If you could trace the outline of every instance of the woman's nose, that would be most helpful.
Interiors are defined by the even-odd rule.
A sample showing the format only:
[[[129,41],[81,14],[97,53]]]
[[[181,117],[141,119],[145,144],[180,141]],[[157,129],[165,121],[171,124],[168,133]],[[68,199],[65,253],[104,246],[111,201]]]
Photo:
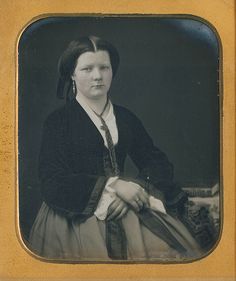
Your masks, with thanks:
[[[99,80],[102,79],[102,75],[100,70],[98,68],[94,68],[93,73],[93,77],[95,80]]]

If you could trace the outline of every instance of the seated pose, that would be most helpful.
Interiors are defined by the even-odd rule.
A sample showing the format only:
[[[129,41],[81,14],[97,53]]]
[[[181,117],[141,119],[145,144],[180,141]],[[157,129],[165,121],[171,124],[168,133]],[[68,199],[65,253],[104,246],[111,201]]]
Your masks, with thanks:
[[[88,36],[71,42],[60,58],[59,65],[58,98],[66,95],[67,101],[66,105],[50,114],[45,122],[39,161],[39,174],[43,199],[43,203],[32,228],[29,241],[30,249],[38,255],[49,259],[106,261],[113,260],[180,260],[197,257],[202,253],[198,245],[187,229],[177,218],[176,214],[181,211],[187,199],[186,194],[173,181],[173,168],[165,154],[156,147],[140,121],[135,115],[125,108],[111,103],[108,93],[111,83],[117,71],[119,60],[119,55],[115,47],[108,42],[98,37]],[[139,170],[137,178],[124,178],[124,165],[128,154]],[[68,98],[70,91],[75,95],[73,99]]]

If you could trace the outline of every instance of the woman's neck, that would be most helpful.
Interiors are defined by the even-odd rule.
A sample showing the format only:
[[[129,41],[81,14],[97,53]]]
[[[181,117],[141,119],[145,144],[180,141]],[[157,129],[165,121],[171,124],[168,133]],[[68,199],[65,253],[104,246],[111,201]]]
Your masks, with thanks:
[[[93,111],[99,115],[103,112],[102,116],[105,117],[107,114],[109,110],[109,106],[107,106],[106,107],[107,99],[107,95],[105,96],[103,96],[97,99],[89,99],[82,95],[83,94],[78,93],[79,96],[80,94],[80,98],[82,98],[86,103]],[[106,105],[105,111],[104,108],[105,107]],[[104,110],[104,112],[102,111]]]

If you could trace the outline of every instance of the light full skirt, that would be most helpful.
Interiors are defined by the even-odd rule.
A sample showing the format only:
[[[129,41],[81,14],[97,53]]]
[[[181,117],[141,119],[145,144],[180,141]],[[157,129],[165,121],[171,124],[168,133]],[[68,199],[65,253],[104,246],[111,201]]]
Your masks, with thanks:
[[[82,223],[75,219],[69,219],[63,215],[59,214],[49,207],[43,202],[30,233],[29,244],[31,251],[39,256],[50,260],[75,261],[112,261],[108,254],[106,244],[106,228],[105,221],[98,220],[94,215]],[[141,223],[137,215],[131,209],[122,219],[122,224],[126,237],[127,242],[128,260],[135,261],[158,261],[162,262],[169,261],[179,261],[200,258],[201,252],[196,242],[184,225],[178,220],[168,215],[161,216],[169,230],[187,250],[187,254],[183,255],[179,253],[151,231]]]

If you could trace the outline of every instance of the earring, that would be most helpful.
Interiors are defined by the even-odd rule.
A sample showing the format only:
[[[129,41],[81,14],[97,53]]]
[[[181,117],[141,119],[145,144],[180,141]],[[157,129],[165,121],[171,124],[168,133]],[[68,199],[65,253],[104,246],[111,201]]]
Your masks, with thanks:
[[[72,90],[74,95],[76,95],[76,85],[74,80],[72,80]]]

